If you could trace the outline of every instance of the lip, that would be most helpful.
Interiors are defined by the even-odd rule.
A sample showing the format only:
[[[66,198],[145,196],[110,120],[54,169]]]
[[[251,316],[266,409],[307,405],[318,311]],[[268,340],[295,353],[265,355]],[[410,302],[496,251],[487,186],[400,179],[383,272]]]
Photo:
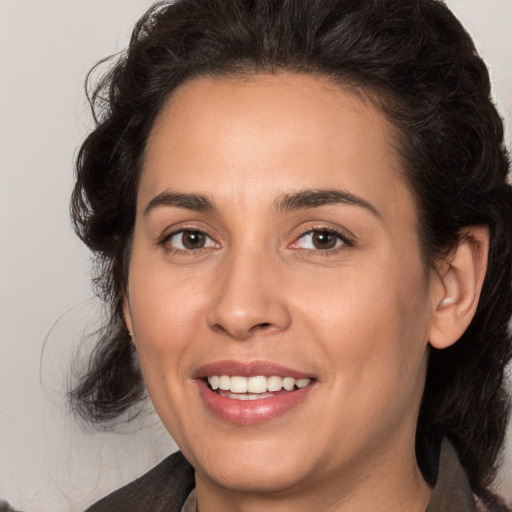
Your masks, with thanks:
[[[311,374],[307,374],[288,367],[267,361],[260,360],[247,362],[227,360],[210,363],[200,367],[195,373],[193,378],[202,379],[214,375],[223,375],[248,377],[257,376],[270,376],[291,377],[296,379],[315,378]]]
[[[290,392],[280,394],[278,393],[271,397],[262,399],[242,401],[228,398],[220,395],[210,389],[204,380],[196,379],[199,393],[203,401],[213,414],[224,421],[244,425],[258,424],[263,423],[277,417],[281,416],[302,402],[310,391],[315,387],[315,382],[303,388]]]
[[[244,425],[260,424],[281,416],[300,404],[316,386],[316,379],[311,375],[277,364],[265,361],[242,362],[238,361],[219,361],[200,367],[194,377],[200,395],[204,403],[215,416],[224,421]],[[254,400],[238,400],[229,398],[212,391],[204,379],[210,375],[224,375],[249,377],[254,376],[270,376],[275,375],[283,377],[291,377],[296,379],[313,378],[312,383],[305,387],[291,392],[277,392],[271,397]]]

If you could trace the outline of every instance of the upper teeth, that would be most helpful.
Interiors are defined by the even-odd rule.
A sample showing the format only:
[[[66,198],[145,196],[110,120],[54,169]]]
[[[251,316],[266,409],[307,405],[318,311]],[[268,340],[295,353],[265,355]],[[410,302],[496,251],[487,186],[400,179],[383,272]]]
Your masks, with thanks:
[[[302,388],[308,385],[312,380],[308,378],[302,379],[295,379],[290,377],[270,376],[257,376],[249,377],[224,375],[220,376],[215,375],[208,377],[208,382],[213,390],[219,389],[236,393],[256,393],[275,392],[279,391],[283,388],[288,391],[294,390],[294,387]]]

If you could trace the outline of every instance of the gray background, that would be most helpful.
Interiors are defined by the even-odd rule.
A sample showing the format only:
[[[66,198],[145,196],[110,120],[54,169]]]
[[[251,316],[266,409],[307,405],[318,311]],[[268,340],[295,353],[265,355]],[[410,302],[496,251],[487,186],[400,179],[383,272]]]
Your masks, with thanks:
[[[82,84],[87,71],[99,59],[124,47],[133,24],[152,2],[146,0],[0,0],[0,384],[0,497],[27,511],[52,512],[82,510],[86,504],[139,474],[175,448],[151,411],[119,432],[96,433],[77,424],[67,410],[63,394],[71,360],[76,351],[83,333],[94,330],[101,309],[92,296],[89,275],[89,255],[72,233],[68,218],[68,200],[72,184],[73,160],[78,146],[91,125]],[[495,97],[508,124],[507,139],[510,148],[512,116],[512,0],[449,0],[448,4],[461,19],[472,35],[491,70]],[[498,482],[503,493],[512,498],[512,457],[509,453]],[[87,351],[85,345],[77,360]]]

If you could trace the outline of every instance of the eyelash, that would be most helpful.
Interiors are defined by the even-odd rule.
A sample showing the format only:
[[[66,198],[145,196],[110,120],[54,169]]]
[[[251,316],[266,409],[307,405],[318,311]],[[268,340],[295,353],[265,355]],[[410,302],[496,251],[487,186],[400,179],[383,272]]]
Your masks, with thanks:
[[[176,254],[184,254],[188,255],[199,254],[206,250],[219,247],[219,244],[207,233],[201,229],[184,227],[163,236],[157,243],[167,251]],[[337,237],[337,243],[341,242],[338,247],[323,249],[314,248],[308,249],[302,249],[299,247],[291,248],[295,250],[301,250],[309,254],[326,256],[333,255],[353,247],[354,245],[353,241],[345,235],[334,229],[326,226],[310,228],[301,233],[289,247],[293,246],[306,236],[316,233],[327,233]],[[218,247],[202,247],[195,249],[178,248],[170,245],[170,240],[177,235],[182,235],[186,233],[193,233],[201,235],[213,242]]]

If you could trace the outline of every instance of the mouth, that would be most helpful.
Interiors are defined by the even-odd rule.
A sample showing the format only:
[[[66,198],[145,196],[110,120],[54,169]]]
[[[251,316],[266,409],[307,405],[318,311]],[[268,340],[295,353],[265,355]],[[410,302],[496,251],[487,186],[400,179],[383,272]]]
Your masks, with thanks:
[[[208,410],[221,420],[226,422],[247,425],[263,423],[286,413],[299,406],[316,387],[317,381],[315,377],[276,364],[260,361],[245,363],[229,361],[223,361],[203,366],[196,374],[194,380],[197,384],[199,393]]]
[[[278,394],[293,392],[306,387],[311,384],[312,378],[302,378],[296,379],[292,377],[282,377],[278,375],[264,376],[262,375],[247,377],[237,375],[233,376],[225,375],[212,375],[203,379],[208,386],[210,390],[221,396],[236,400],[256,400],[272,398]]]

